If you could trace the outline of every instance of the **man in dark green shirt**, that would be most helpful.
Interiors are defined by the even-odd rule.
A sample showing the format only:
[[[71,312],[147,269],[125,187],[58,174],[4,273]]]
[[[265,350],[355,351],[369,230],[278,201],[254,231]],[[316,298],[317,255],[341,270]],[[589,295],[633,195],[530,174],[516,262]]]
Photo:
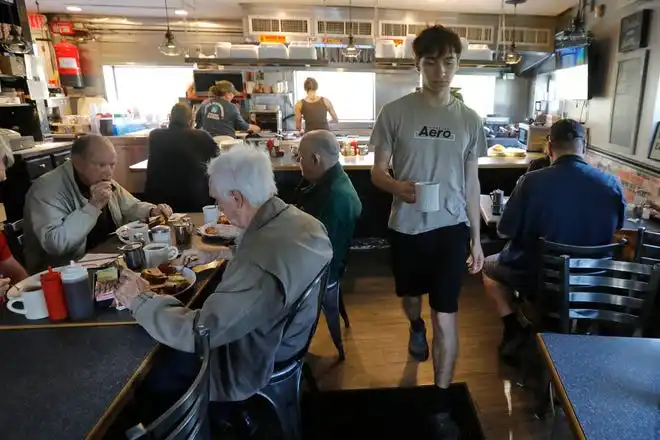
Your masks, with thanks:
[[[314,130],[305,134],[300,142],[299,151],[299,158],[302,175],[309,184],[299,189],[298,198],[299,208],[321,221],[325,226],[333,248],[333,258],[331,263],[327,290],[323,304],[323,308],[331,335],[339,352],[340,360],[344,358],[339,321],[339,280],[344,272],[356,221],[362,210],[361,202],[352,183],[339,162],[340,148],[336,137],[328,130]]]

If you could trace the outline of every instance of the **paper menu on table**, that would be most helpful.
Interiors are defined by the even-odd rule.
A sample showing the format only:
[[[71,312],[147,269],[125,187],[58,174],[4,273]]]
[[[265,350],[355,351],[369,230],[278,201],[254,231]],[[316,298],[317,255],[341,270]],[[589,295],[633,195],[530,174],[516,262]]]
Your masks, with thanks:
[[[108,264],[116,261],[120,254],[106,253],[91,253],[87,254],[77,261],[79,263],[88,269],[93,268],[101,267]]]

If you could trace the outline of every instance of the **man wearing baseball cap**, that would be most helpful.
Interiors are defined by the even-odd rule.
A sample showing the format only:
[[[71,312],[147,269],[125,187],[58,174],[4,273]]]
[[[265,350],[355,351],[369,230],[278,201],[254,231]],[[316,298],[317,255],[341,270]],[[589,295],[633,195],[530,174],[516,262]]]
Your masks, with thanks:
[[[238,110],[231,101],[238,92],[230,81],[219,81],[209,89],[209,98],[202,103],[197,111],[195,118],[196,124],[196,128],[200,128],[206,131],[212,136],[225,136],[236,137],[236,131],[243,131],[260,132],[260,127],[247,123],[241,116]]]
[[[611,243],[614,232],[622,226],[625,213],[625,201],[620,183],[616,177],[589,165],[583,158],[585,147],[585,132],[581,124],[571,119],[562,119],[551,127],[548,143],[548,152],[552,161],[551,166],[525,174],[516,185],[506,206],[498,225],[498,234],[509,241],[500,253],[486,257],[483,269],[483,277],[486,294],[493,299],[504,326],[502,342],[499,348],[503,358],[513,355],[524,339],[524,329],[518,321],[512,307],[511,299],[514,288],[523,294],[534,292],[536,284],[537,244],[541,237],[553,242],[576,246],[593,246]]]

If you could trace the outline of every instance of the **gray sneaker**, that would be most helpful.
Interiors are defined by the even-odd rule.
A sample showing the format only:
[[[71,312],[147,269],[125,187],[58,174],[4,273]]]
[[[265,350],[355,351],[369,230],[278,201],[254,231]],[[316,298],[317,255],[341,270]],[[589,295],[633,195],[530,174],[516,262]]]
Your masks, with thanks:
[[[430,425],[431,437],[432,440],[459,440],[460,436],[460,432],[456,424],[452,419],[449,413],[439,413],[432,416],[429,421]]]
[[[419,362],[427,361],[429,357],[429,348],[426,337],[426,330],[418,332],[415,332],[411,327],[410,332],[408,350],[410,355]]]

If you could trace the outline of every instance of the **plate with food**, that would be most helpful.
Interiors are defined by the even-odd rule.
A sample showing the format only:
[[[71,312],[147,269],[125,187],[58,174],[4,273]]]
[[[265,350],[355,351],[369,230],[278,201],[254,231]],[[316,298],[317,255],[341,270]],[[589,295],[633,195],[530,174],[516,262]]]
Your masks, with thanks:
[[[233,225],[227,224],[216,223],[208,223],[204,225],[199,228],[200,236],[207,238],[216,238],[228,240],[232,240],[236,238],[240,233],[239,229]]]
[[[506,149],[503,145],[499,144],[495,144],[487,150],[487,155],[491,157],[505,157],[506,155]]]
[[[141,276],[150,284],[150,290],[158,294],[165,294],[174,296],[179,295],[187,291],[196,281],[196,274],[189,268],[182,266],[178,266],[166,264],[162,264],[155,268],[151,268],[145,269],[141,272]]]
[[[527,154],[525,149],[518,148],[514,147],[510,147],[505,149],[505,155],[509,157],[526,157]]]

